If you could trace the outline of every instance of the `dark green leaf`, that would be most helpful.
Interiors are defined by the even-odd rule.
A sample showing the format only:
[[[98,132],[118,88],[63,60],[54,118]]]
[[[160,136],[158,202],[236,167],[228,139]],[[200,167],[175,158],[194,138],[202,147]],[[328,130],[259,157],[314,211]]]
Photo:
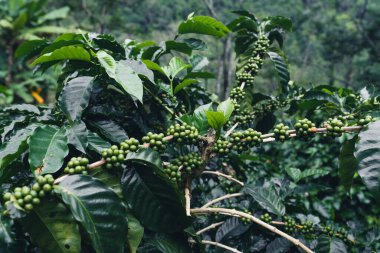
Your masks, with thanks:
[[[347,253],[347,249],[345,244],[339,239],[332,237],[330,237],[326,235],[323,235],[319,237],[317,242],[318,242],[315,253]]]
[[[34,52],[39,49],[43,46],[47,45],[47,41],[45,40],[30,40],[24,42],[19,46],[18,47],[15,53],[15,57],[17,58],[31,55]]]
[[[264,18],[262,22],[263,23],[265,27],[265,31],[268,32],[274,29],[281,29],[287,31],[291,31],[292,27],[292,21],[288,18],[280,16],[272,16],[270,17]]]
[[[144,234],[144,229],[141,225],[140,222],[131,214],[129,213],[127,214],[128,218],[128,238],[127,236],[129,248],[130,253],[136,253],[137,251],[138,246],[139,246]]]
[[[29,125],[29,126],[16,132],[7,142],[2,144],[0,147],[0,176],[2,175],[4,168],[14,161],[15,160],[27,149],[27,140],[32,133],[38,126],[39,125]]]
[[[246,185],[243,190],[245,193],[250,195],[253,199],[257,201],[260,206],[269,212],[270,212],[279,216],[283,216],[285,213],[285,207],[283,203],[283,201],[277,194],[275,190],[271,187],[258,187],[250,185]]]
[[[113,142],[118,143],[120,143],[125,140],[128,139],[128,136],[124,129],[112,120],[94,120],[90,122],[88,122],[100,131],[100,133]]]
[[[207,48],[207,47],[206,43],[199,39],[191,38],[186,39],[182,40],[189,45],[188,46],[192,48],[194,50],[206,50]]]
[[[280,253],[287,252],[287,251],[292,245],[287,239],[283,238],[277,238],[267,245],[266,249],[266,253]]]
[[[165,49],[169,52],[173,50],[174,51],[180,52],[189,55],[191,55],[192,51],[192,49],[187,43],[183,42],[179,42],[171,40],[169,41],[165,41]]]
[[[62,110],[66,115],[69,120],[74,121],[81,119],[82,114],[84,109],[88,106],[93,81],[93,77],[87,76],[82,76],[69,80],[63,89],[60,96],[58,100]]]
[[[109,148],[111,146],[108,142],[104,140],[97,134],[93,132],[88,132],[87,139],[88,144],[88,148],[99,153],[100,153],[105,149]]]
[[[179,25],[178,29],[178,33],[181,34],[186,34],[190,33],[201,34],[209,35],[218,37],[222,37],[229,33],[230,31],[224,24],[218,21],[211,17],[207,16],[197,16],[193,17],[189,17],[186,21],[184,21]]]
[[[59,253],[76,253],[81,251],[81,238],[78,226],[67,208],[63,204],[56,201],[44,201],[41,205],[37,207],[27,216],[21,220],[22,225],[26,231],[37,245],[41,253],[48,253],[52,252]]]
[[[88,133],[86,125],[81,121],[78,121],[74,123],[66,128],[66,132],[68,139],[68,143],[72,145],[79,151],[83,153],[86,153],[86,149],[88,145],[88,142],[87,137]]]
[[[355,144],[357,140],[357,136],[353,138],[344,142],[339,156],[339,174],[340,180],[342,185],[344,185],[345,189],[349,191],[349,188],[350,190],[352,184],[353,178],[356,172],[356,167],[357,163],[356,159],[354,155],[355,148]]]
[[[184,88],[190,85],[198,82],[197,80],[193,79],[184,79],[181,83],[176,86],[174,90],[174,94],[175,94]]]
[[[65,128],[58,128],[47,125],[36,128],[32,136],[28,139],[29,150],[29,162],[32,172],[38,168],[42,169],[42,174],[54,173],[61,169],[65,158],[69,153],[67,144],[68,142]]]
[[[236,217],[232,217],[232,218],[227,219],[218,229],[215,236],[215,240],[218,242],[224,241],[222,240],[227,239],[225,240],[230,239],[230,238],[239,236],[246,232],[250,227],[249,223],[248,225],[247,225],[243,223],[240,219]]]
[[[15,127],[21,123],[25,123],[26,117],[24,116],[20,116],[15,118],[9,123],[11,124],[4,126],[3,131],[3,133],[1,135],[1,142],[4,142],[6,137],[11,131],[16,129]]]
[[[133,69],[126,65],[125,62],[121,61],[116,64],[116,66],[115,79],[126,92],[136,98],[142,103],[143,93],[143,85],[141,80],[137,74],[133,70]]]
[[[380,121],[378,121],[369,124],[367,129],[363,130],[359,133],[359,139],[356,145],[355,156],[357,160],[358,164],[358,172],[364,183],[376,200],[380,203],[380,133]]]
[[[91,240],[93,247],[97,253],[106,253],[110,252],[117,253],[124,253],[124,241],[127,236],[127,227],[126,210],[121,201],[115,193],[98,180],[88,176],[78,175],[65,177],[54,189],[55,193],[59,194],[70,210],[75,219],[82,225],[87,232]]]
[[[32,113],[38,115],[40,115],[40,111],[37,106],[36,106],[29,104],[15,104],[17,105],[13,105],[4,108],[4,111],[14,111],[21,112]]]
[[[288,65],[285,60],[280,50],[276,50],[279,52],[273,52],[275,51],[268,52],[268,55],[274,65],[278,75],[278,77],[280,81],[282,92],[286,92],[287,91],[288,83],[290,79],[290,73],[289,75]]]
[[[113,190],[118,196],[120,198],[122,198],[122,191],[119,178],[115,175],[101,168],[97,168],[90,171],[89,175],[100,180],[102,182],[107,186]]]
[[[176,236],[172,236],[163,234],[156,234],[153,238],[149,240],[149,244],[152,245],[161,252],[164,253],[191,253],[192,251],[188,245],[189,244],[180,239]]]
[[[187,217],[185,213],[183,197],[165,175],[164,171],[152,165],[159,162],[142,162],[151,165],[149,166],[145,166],[141,164],[141,160],[138,161],[140,162],[127,165],[122,177],[122,186],[124,198],[132,212],[143,225],[144,227],[154,231],[167,232],[173,232],[180,231],[188,225]]]
[[[54,50],[53,52],[45,54],[36,59],[32,64],[33,65],[39,64],[52,61],[67,60],[78,60],[85,61],[89,62],[91,58],[90,59],[90,55],[88,51],[82,47],[74,46],[67,46]]]

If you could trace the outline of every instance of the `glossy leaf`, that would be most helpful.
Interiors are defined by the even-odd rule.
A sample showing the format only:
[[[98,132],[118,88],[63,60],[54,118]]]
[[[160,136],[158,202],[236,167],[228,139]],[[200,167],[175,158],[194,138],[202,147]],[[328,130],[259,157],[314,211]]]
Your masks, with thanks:
[[[37,244],[41,253],[48,253],[52,252],[59,253],[76,253],[81,251],[81,237],[78,225],[65,205],[56,201],[44,201],[41,205],[36,207],[28,216],[21,220],[21,224],[31,237],[33,242]]]
[[[213,128],[218,131],[220,131],[223,126],[226,122],[225,116],[223,112],[217,111],[218,112],[210,111],[206,111],[205,114],[207,118],[209,125]]]
[[[152,61],[148,60],[143,60],[143,62],[147,67],[148,68],[152,70],[158,71],[162,74],[166,76],[166,74],[164,70],[156,63]]]
[[[71,125],[67,127],[66,128],[66,132],[68,139],[68,143],[72,145],[79,151],[83,153],[86,153],[86,149],[88,145],[88,137],[87,139],[88,133],[87,128],[85,124],[83,122],[79,121],[80,122],[75,122]]]
[[[88,105],[93,81],[93,77],[87,76],[81,76],[70,80],[64,87],[59,98],[59,103],[63,111],[66,115],[69,120],[74,121],[80,119],[82,115],[83,111]]]
[[[129,213],[127,214],[128,218],[128,236],[127,236],[129,248],[130,253],[136,253],[137,251],[137,249],[140,244],[144,234],[144,227],[142,227],[140,223],[132,214]]]
[[[317,246],[315,252],[318,253],[347,253],[347,249],[345,244],[339,239],[332,237],[330,237],[326,235],[323,235],[319,237],[317,241]]]
[[[113,142],[118,143],[119,143],[129,138],[128,137],[128,136],[124,129],[115,122],[111,120],[94,120],[89,123],[92,125],[97,129],[98,129],[100,133]]]
[[[15,118],[11,121],[9,125],[4,126],[3,131],[1,135],[1,142],[4,142],[6,137],[11,131],[15,129],[16,125],[18,125],[22,123],[25,123],[26,117],[27,116],[20,116]]]
[[[177,57],[173,57],[170,61],[168,66],[164,66],[163,70],[168,77],[172,80],[182,71],[186,69],[191,67],[191,65],[184,62],[181,58]]]
[[[268,52],[268,55],[271,60],[273,63],[277,73],[281,86],[281,88],[283,92],[287,91],[288,81],[289,83],[290,78],[290,74],[288,68],[288,66],[284,58],[281,54],[277,52],[271,51],[272,52]]]
[[[186,34],[191,33],[209,35],[219,37],[223,37],[231,31],[222,23],[211,17],[205,16],[196,16],[194,17],[190,17],[185,21],[184,21],[179,25],[178,29],[178,33],[181,34]]]
[[[62,47],[53,51],[53,52],[45,54],[39,57],[35,60],[33,61],[32,65],[35,65],[47,62],[65,60],[76,60],[85,61],[89,62],[91,58],[90,59],[90,55],[88,51],[82,47],[74,46],[65,46],[67,47]]]
[[[29,113],[33,114],[40,115],[40,111],[38,107],[34,105],[28,104],[15,104],[17,105],[12,105],[4,108],[4,111],[15,111],[25,113]]]
[[[116,67],[116,62],[113,57],[104,51],[102,50],[101,50],[96,53],[96,55],[97,57],[101,66],[105,69],[108,75],[113,78],[115,77]]]
[[[194,84],[198,82],[197,80],[193,79],[184,79],[181,83],[176,86],[174,90],[174,94],[178,93],[179,91],[188,86],[192,84]]]
[[[131,153],[127,155],[127,167],[124,171],[122,178],[122,186],[124,198],[132,212],[145,227],[153,231],[168,232],[174,232],[179,231],[187,226],[187,219],[184,208],[184,201],[183,197],[170,181],[162,169],[162,163],[158,153],[148,149],[139,152],[135,155]]]
[[[39,126],[34,124],[22,129],[17,131],[7,142],[2,144],[0,147],[0,176],[1,176],[5,167],[7,166],[19,157],[27,148],[27,140],[32,133],[33,133],[34,129],[38,127]]]
[[[127,235],[127,226],[126,211],[121,201],[115,193],[98,180],[88,176],[78,175],[68,176],[61,181],[59,185],[54,187],[54,191],[58,194],[69,208],[73,216],[83,227],[90,237],[93,248],[98,253],[106,253],[110,252],[119,253],[124,253],[124,241]]]
[[[378,121],[369,124],[367,129],[362,130],[359,135],[359,139],[356,145],[355,156],[357,160],[358,164],[358,172],[363,181],[364,184],[372,194],[375,199],[380,203],[380,134],[380,121]]]
[[[123,62],[118,62],[116,65],[115,79],[127,93],[131,95],[136,98],[142,103],[143,93],[143,85],[141,80],[133,69],[128,66]]]
[[[99,153],[100,153],[105,149],[109,148],[111,146],[108,142],[103,139],[97,134],[93,132],[88,132],[87,139],[88,144],[88,148]]]
[[[278,196],[275,190],[271,187],[260,187],[249,185],[248,185],[244,187],[243,191],[247,194],[248,194],[263,208],[269,212],[270,212],[276,215],[281,216],[285,214],[285,206],[282,199]]]
[[[191,253],[192,251],[188,244],[176,236],[172,236],[163,234],[156,234],[154,237],[149,240],[149,244],[152,245],[158,250],[163,253]]]
[[[357,140],[357,136],[353,138],[344,142],[339,156],[339,176],[341,184],[345,187],[346,191],[350,189],[352,184],[353,178],[356,172],[356,168],[357,162],[354,154],[355,148],[355,144]]]
[[[115,175],[101,168],[97,168],[99,169],[94,169],[89,172],[89,175],[99,180],[116,193],[119,198],[122,198],[122,191],[120,183],[120,179]]]
[[[225,120],[226,121],[228,121],[234,109],[234,105],[231,99],[230,98],[220,103],[217,108],[218,111],[223,112]]]
[[[215,237],[216,242],[220,242],[224,240],[230,239],[230,238],[239,236],[246,232],[250,227],[249,223],[247,225],[243,223],[240,219],[236,217],[233,217],[228,219],[218,228]]]
[[[33,133],[33,135],[29,138],[28,142],[29,148],[29,163],[32,171],[34,171],[38,168],[42,169],[42,174],[54,173],[61,169],[65,158],[68,154],[68,141],[65,128],[59,128],[46,125],[37,128]]]

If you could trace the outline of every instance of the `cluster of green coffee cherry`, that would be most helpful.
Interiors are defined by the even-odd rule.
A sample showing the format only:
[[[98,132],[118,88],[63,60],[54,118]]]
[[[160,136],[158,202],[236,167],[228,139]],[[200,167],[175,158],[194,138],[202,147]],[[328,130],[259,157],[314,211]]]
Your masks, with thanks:
[[[274,134],[277,140],[283,142],[288,139],[290,138],[289,129],[290,128],[282,123],[276,125],[274,130]]]
[[[249,73],[256,75],[258,71],[261,67],[263,62],[262,58],[258,55],[257,55],[253,57],[249,57],[247,65],[244,66],[244,70],[247,72],[251,72]]]
[[[230,142],[224,138],[219,138],[215,143],[213,147],[213,151],[216,153],[221,154],[228,154],[230,151]]]
[[[183,167],[183,170],[188,173],[191,173],[194,169],[199,168],[199,167],[202,163],[202,159],[200,155],[198,153],[194,152],[193,153],[189,153],[183,156],[180,156],[178,159]]]
[[[350,242],[350,240],[348,240],[347,234],[348,234],[347,230],[343,228],[339,228],[335,229],[331,226],[328,225],[323,228],[322,233],[324,233],[330,236],[333,236],[341,239],[345,241],[346,242]]]
[[[175,159],[170,162],[171,163],[164,164],[164,171],[173,182],[177,182],[177,183],[181,181],[181,176],[182,176],[180,164],[179,160]]]
[[[374,121],[374,118],[372,116],[368,115],[366,116],[364,117],[366,118],[363,118],[359,119],[358,124],[359,125],[364,126]]]
[[[268,38],[264,35],[260,35],[258,39],[255,44],[255,47],[254,51],[256,54],[260,54],[265,53],[268,49],[270,45],[270,42]]]
[[[149,147],[156,151],[161,151],[165,150],[166,146],[165,146],[163,138],[164,138],[164,134],[163,133],[155,134],[157,133],[148,132],[147,135],[142,138],[142,142],[150,145],[149,146]]]
[[[16,187],[13,193],[8,192],[3,195],[3,199],[6,206],[13,201],[15,201],[19,207],[23,208],[24,210],[29,211],[33,210],[34,206],[39,205],[40,203],[40,198],[43,198],[47,194],[48,194],[52,191],[52,187],[54,183],[54,179],[52,175],[48,174],[44,176],[38,176],[35,182],[32,187],[26,186],[20,187]]]
[[[193,152],[179,157],[170,161],[170,163],[164,164],[164,170],[171,180],[175,182],[180,182],[182,174],[182,172],[186,173],[190,173],[197,168],[202,164],[202,160],[200,155],[197,153]]]
[[[242,217],[240,217],[240,219],[243,223],[244,224],[246,225],[250,223],[252,221],[248,218]],[[250,214],[248,215],[252,215],[252,213],[247,209],[246,209],[241,210],[245,213]]]
[[[116,145],[114,145],[110,148],[102,151],[102,158],[107,161],[106,162],[105,167],[106,169],[121,168],[123,162],[125,158],[124,152],[121,148],[120,150]]]
[[[89,164],[89,160],[87,158],[81,157],[74,157],[72,158],[71,158],[67,165],[64,169],[64,173],[67,174],[73,175],[74,174],[82,174],[86,175],[88,174],[87,169],[87,165]]]
[[[340,119],[336,118],[330,118],[322,125],[327,128],[327,134],[326,132],[325,136],[333,137],[337,137],[341,136],[343,132],[343,128],[344,124]]]
[[[313,134],[313,129],[315,126],[315,124],[309,120],[305,118],[300,120],[294,125],[297,135],[297,136],[302,137],[308,137]]]
[[[254,115],[250,113],[245,113],[247,114],[240,114],[234,115],[234,117],[225,125],[228,127],[230,127],[237,123],[239,123],[240,126],[246,126],[250,124],[254,118]]]
[[[230,139],[231,145],[231,149],[239,152],[244,151],[245,151],[251,147],[256,146],[258,146],[261,142],[262,144],[261,132],[256,131],[251,128],[249,128],[243,131],[237,131],[232,133]]]
[[[199,136],[198,130],[196,128],[185,123],[181,124],[178,124],[172,125],[168,128],[167,133],[168,135],[172,135],[173,137],[173,141],[184,144],[195,144]]]
[[[270,223],[272,220],[272,216],[271,218],[270,214],[266,213],[260,216],[260,220],[265,221],[263,222]]]
[[[247,72],[243,72],[237,75],[237,79],[240,86],[244,82],[246,87],[250,87],[253,86],[254,82],[254,76]]]
[[[290,232],[295,232],[297,228],[297,225],[294,219],[288,216],[285,216],[284,219],[284,227],[285,231]]]
[[[125,156],[128,152],[135,152],[139,149],[140,145],[140,143],[137,139],[133,138],[131,138],[126,140],[121,143],[120,144],[120,149],[124,152]]]
[[[239,87],[236,87],[232,89],[230,93],[230,97],[234,106],[234,110],[235,114],[239,114],[241,113],[240,108],[241,107],[239,102],[243,100],[245,100],[244,99],[246,95],[245,91]]]
[[[314,232],[314,227],[312,222],[310,221],[305,221],[301,223],[298,229],[299,232],[300,230],[300,232],[305,234],[309,234]]]

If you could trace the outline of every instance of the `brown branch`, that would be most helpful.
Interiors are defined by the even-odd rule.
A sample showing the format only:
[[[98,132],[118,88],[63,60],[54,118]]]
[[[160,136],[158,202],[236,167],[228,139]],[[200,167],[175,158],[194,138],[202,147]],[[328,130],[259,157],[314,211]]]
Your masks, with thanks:
[[[192,179],[190,175],[186,177],[186,183],[184,191],[185,193],[186,209],[186,214],[187,216],[191,216],[190,210],[191,208],[191,192],[190,187],[191,189],[191,183]]]
[[[223,200],[235,197],[243,196],[245,194],[241,193],[235,193],[231,194],[227,194],[220,197],[212,200],[208,202],[200,208],[206,208],[214,204],[215,203],[219,202]]]
[[[214,171],[203,171],[202,174],[209,174],[216,175],[222,177],[223,177],[238,184],[242,186],[244,186],[244,183],[236,179],[229,175],[224,174],[220,172]]]
[[[214,223],[196,232],[196,235],[199,235],[207,231],[215,228],[223,224],[225,222],[223,221],[215,223]]]
[[[215,242],[214,241],[202,240],[201,243],[204,244],[210,245],[222,248],[234,253],[244,253],[234,248],[228,246],[221,243]],[[189,239],[189,242],[192,243],[196,243],[193,239]]]
[[[197,215],[213,213],[218,213],[231,216],[240,217],[246,218],[265,228],[278,235],[283,237],[302,249],[306,252],[309,253],[315,253],[305,245],[299,240],[287,234],[273,226],[257,218],[252,215],[239,211],[233,209],[219,208],[197,208],[195,209],[191,209],[191,213]]]

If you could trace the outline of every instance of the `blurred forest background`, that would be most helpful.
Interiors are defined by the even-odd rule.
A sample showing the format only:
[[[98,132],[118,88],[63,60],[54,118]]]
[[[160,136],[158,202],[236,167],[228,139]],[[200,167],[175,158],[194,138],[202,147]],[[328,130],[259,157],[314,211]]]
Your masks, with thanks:
[[[375,0],[325,0],[321,1],[307,0],[183,0],[94,0],[36,1],[42,3],[28,11],[28,17],[22,16],[25,10],[16,9],[19,4],[27,0],[0,0],[0,104],[22,100],[26,102],[42,102],[41,97],[45,97],[50,87],[54,86],[54,73],[47,73],[43,76],[34,76],[28,66],[14,57],[15,49],[23,40],[41,37],[54,38],[54,33],[78,29],[91,32],[112,34],[120,41],[128,39],[142,41],[152,37],[157,43],[175,36],[177,24],[193,11],[198,15],[210,15],[227,24],[234,16],[232,10],[247,9],[260,18],[270,15],[279,15],[291,18],[293,22],[293,32],[288,34],[284,46],[284,51],[288,58],[291,72],[291,79],[303,86],[309,87],[318,84],[327,84],[346,87],[362,87],[369,84],[380,86],[380,2]],[[228,37],[222,41],[209,39],[209,70],[215,74],[215,79],[210,79],[205,84],[208,89],[223,98],[234,80],[234,72],[231,68],[234,64],[233,41]],[[266,67],[257,81],[258,91],[269,93],[276,88],[276,80],[272,71]],[[45,13],[42,19],[40,11]],[[39,95],[45,92],[45,96]]]

